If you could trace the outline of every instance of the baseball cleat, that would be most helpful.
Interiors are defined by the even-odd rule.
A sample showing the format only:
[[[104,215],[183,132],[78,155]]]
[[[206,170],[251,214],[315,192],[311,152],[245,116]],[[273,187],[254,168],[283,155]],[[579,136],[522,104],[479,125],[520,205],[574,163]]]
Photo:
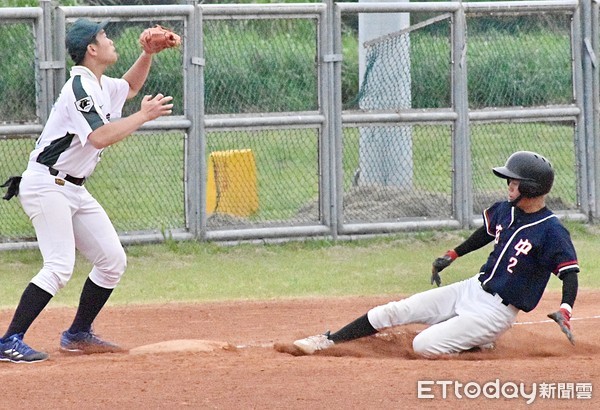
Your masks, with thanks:
[[[312,336],[302,339],[296,340],[293,344],[294,346],[304,353],[308,355],[312,355],[315,351],[328,349],[334,345],[333,341],[329,339],[329,332],[319,335]]]
[[[87,354],[102,353],[114,353],[125,352],[126,350],[115,344],[105,341],[101,339],[91,331],[87,332],[82,331],[72,335],[68,330],[63,332],[61,336],[60,349],[63,353]]]
[[[491,351],[496,349],[496,346],[494,342],[492,342],[482,345],[480,345],[479,348],[483,351]]]
[[[20,334],[16,334],[0,340],[0,361],[7,361],[15,363],[30,363],[45,361],[48,357],[47,353],[40,352],[33,349],[25,343],[23,341],[23,333]]]
[[[463,352],[490,352],[495,350],[496,346],[494,342],[489,343],[477,346],[474,347]]]

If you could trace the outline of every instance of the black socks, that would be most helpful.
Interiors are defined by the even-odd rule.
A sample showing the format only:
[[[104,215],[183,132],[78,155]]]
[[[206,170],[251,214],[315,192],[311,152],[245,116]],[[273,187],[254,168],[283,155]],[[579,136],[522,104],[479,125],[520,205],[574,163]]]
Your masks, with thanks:
[[[2,338],[6,338],[15,334],[26,333],[33,322],[47,305],[53,296],[32,283],[29,283],[22,295],[12,320],[6,332]],[[72,334],[82,331],[90,331],[92,323],[112,293],[112,289],[103,288],[95,284],[88,278],[85,283],[81,295],[79,305],[75,318],[69,330]]]
[[[11,336],[15,334],[26,333],[30,326],[46,306],[52,298],[54,296],[43,290],[33,283],[29,283],[22,295],[12,320],[3,338]]]
[[[367,314],[365,314],[342,328],[333,334],[329,335],[329,339],[335,342],[335,343],[352,340],[372,335],[378,332],[370,323],[368,319]]]
[[[98,314],[110,296],[113,290],[100,287],[94,283],[88,278],[83,287],[77,312],[73,322],[69,329],[70,334],[74,334],[81,331],[89,332],[92,324]]]

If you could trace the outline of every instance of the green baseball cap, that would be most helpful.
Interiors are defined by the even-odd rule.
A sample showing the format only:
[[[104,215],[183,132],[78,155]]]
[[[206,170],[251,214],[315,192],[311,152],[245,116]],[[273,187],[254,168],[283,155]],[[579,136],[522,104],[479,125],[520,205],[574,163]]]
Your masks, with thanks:
[[[110,20],[105,20],[99,23],[96,23],[84,18],[81,18],[71,25],[66,34],[66,47],[69,54],[75,64],[80,64],[84,58],[87,50],[87,46],[94,41],[97,34],[105,28],[109,21]]]

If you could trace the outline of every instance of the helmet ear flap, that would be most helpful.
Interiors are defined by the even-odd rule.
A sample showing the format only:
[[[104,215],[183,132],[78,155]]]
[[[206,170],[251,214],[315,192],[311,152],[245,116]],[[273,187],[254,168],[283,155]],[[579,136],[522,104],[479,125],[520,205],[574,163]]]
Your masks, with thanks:
[[[519,184],[519,192],[525,197],[535,197],[543,194],[540,184],[536,183],[535,181],[525,180],[521,180]]]

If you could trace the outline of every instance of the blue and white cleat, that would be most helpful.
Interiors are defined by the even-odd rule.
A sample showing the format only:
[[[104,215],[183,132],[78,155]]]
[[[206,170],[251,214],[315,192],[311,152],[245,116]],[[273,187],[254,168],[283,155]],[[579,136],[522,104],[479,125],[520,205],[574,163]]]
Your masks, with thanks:
[[[61,352],[65,353],[80,354],[109,353],[114,353],[125,352],[126,350],[115,344],[101,339],[91,331],[87,332],[83,331],[72,335],[68,330],[63,332],[61,336],[60,347]]]
[[[23,341],[23,333],[12,335],[4,339],[0,339],[0,361],[7,361],[15,363],[32,363],[44,361],[48,358],[48,354],[34,350]]]

